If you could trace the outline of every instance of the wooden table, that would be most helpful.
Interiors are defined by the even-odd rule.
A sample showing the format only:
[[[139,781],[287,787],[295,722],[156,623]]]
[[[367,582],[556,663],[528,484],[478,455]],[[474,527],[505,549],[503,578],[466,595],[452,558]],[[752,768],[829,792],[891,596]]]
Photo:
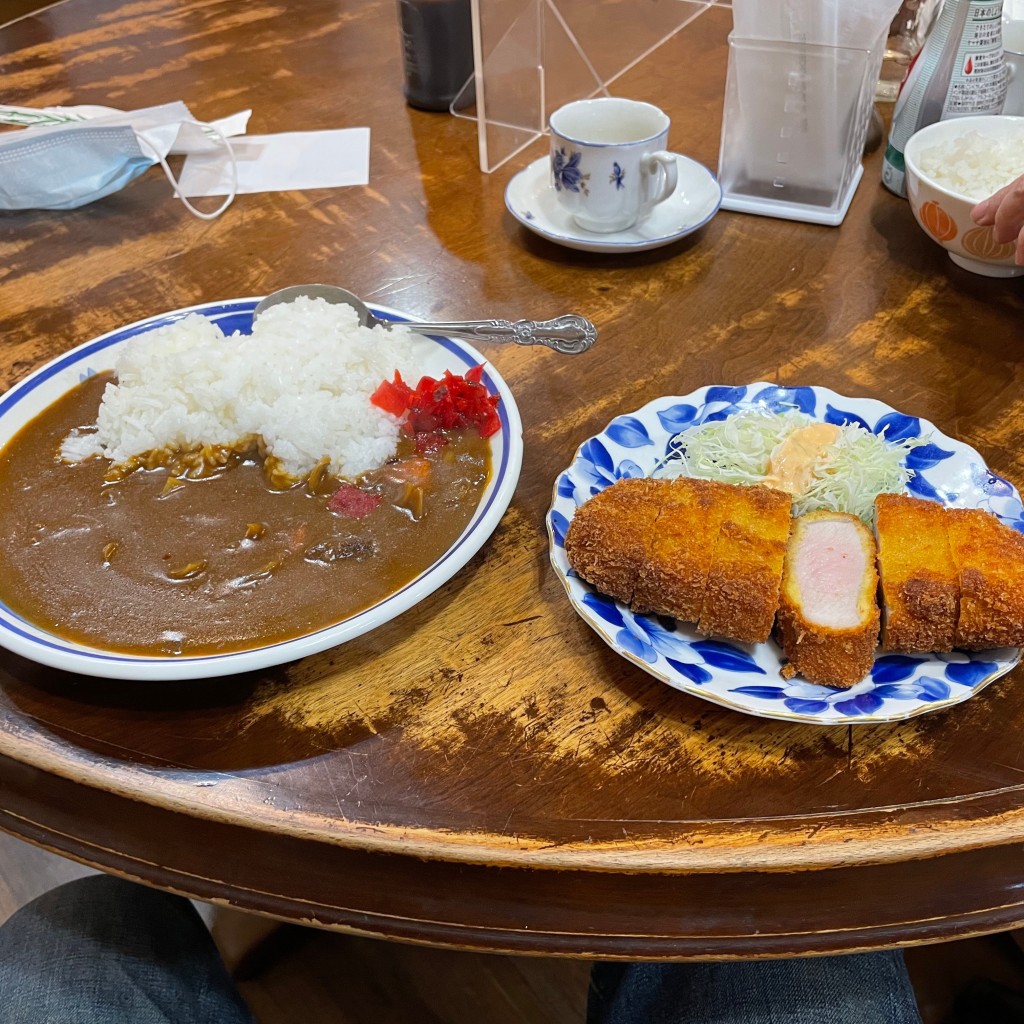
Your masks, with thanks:
[[[394,622],[332,651],[263,674],[177,685],[111,683],[57,673],[4,653],[0,662],[0,826],[52,850],[158,886],[292,920],[379,936],[480,949],[619,957],[733,957],[850,950],[994,931],[1024,923],[1024,672],[1017,670],[962,706],[895,725],[819,728],[754,719],[671,690],[612,653],[572,611],[550,567],[543,521],[553,481],[580,443],[618,414],[704,384],[771,380],[878,398],[976,446],[996,471],[1024,483],[1020,282],[991,281],[961,272],[914,224],[908,206],[879,187],[880,153],[873,154],[847,220],[839,230],[722,212],[697,235],[659,251],[620,257],[574,253],[531,236],[503,210],[507,176],[543,152],[542,144],[491,177],[478,171],[473,123],[405,108],[393,5],[321,0],[282,5],[205,0],[69,0],[0,31],[5,101],[27,104],[105,103],[133,108],[181,98],[207,120],[251,105],[251,133],[370,125],[374,142],[369,187],[240,197],[226,215],[210,224],[190,218],[155,170],[112,197],[74,212],[0,215],[0,383],[5,387],[62,350],[141,317],[202,301],[252,295],[312,279],[336,280],[369,299],[426,318],[588,314],[601,330],[597,348],[577,359],[529,348],[488,353],[516,393],[526,429],[523,474],[511,507],[486,547],[448,585]],[[618,91],[660,102],[672,116],[674,147],[716,166],[728,19],[712,11],[621,81]]]

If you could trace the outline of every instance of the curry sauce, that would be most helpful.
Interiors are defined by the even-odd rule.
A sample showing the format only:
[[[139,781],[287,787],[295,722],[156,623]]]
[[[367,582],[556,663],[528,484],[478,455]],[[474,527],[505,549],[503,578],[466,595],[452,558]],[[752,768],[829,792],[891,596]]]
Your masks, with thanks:
[[[116,480],[104,479],[110,463],[98,457],[70,466],[57,457],[62,439],[73,429],[94,419],[109,373],[88,378],[25,426],[0,453],[0,598],[15,614],[66,639],[124,653],[173,656],[234,652],[289,640],[333,625],[381,601],[416,578],[453,544],[471,519],[490,475],[489,444],[474,431],[445,433],[418,452],[412,439],[403,438],[393,461],[355,481],[362,502],[336,501],[341,491],[357,488],[330,478],[311,479],[282,490],[270,486],[257,452],[238,454],[220,470],[203,479],[174,478],[167,468],[138,469]]]

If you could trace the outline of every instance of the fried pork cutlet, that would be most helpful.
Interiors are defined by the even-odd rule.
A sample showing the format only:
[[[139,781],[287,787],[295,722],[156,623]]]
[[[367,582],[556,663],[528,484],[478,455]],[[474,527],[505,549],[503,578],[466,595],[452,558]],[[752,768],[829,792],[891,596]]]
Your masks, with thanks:
[[[955,646],[970,649],[1024,645],[1024,536],[1000,522],[996,516],[980,509],[947,509],[946,514],[947,535],[952,558],[959,574],[960,597]]]
[[[783,670],[784,676],[799,673],[812,682],[846,689],[863,679],[871,669],[879,631],[879,611],[876,602],[877,576],[875,565],[876,547],[873,535],[856,516],[847,513],[819,511],[795,519],[788,544],[777,620],[780,642],[789,663]]]
[[[661,481],[663,507],[653,532],[647,559],[640,573],[632,604],[635,611],[653,611],[670,615],[682,621],[697,622],[704,598],[724,504],[735,487],[708,480],[679,478]]]
[[[880,494],[875,501],[875,529],[878,548],[878,566],[882,604],[882,647],[887,650],[914,652],[947,651],[954,647],[960,599],[959,573],[947,539],[947,510],[937,503],[900,494]]]
[[[759,485],[729,488],[717,507],[721,522],[714,548],[698,621],[699,632],[712,636],[722,636],[743,642],[763,642],[769,638],[778,606],[787,543],[790,532],[792,496],[786,492]]]
[[[744,642],[760,642],[769,637],[776,610],[790,520],[791,496],[763,486],[741,487],[707,480],[680,478],[672,480],[621,480],[579,507],[566,535],[566,554],[575,572],[604,593],[630,604],[635,611],[661,613],[696,624],[701,632]]]
[[[632,602],[641,570],[646,563],[654,535],[654,524],[662,508],[665,482],[640,478],[620,480],[591,498],[576,510],[565,537],[565,551],[570,564],[577,574],[604,594],[628,604]]]

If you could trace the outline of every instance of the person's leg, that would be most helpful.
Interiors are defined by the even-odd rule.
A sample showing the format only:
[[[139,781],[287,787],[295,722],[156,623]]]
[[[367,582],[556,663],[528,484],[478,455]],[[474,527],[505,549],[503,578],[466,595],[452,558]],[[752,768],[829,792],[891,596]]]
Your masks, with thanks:
[[[20,909],[0,927],[0,1024],[130,1024],[252,1024],[253,1019],[239,996],[199,915],[188,900],[103,874],[78,879],[48,892]]]
[[[921,1020],[902,956],[897,950],[829,957],[717,963],[705,962],[678,964],[638,963],[598,963],[592,969],[586,1024],[853,1024],[920,1024]]]

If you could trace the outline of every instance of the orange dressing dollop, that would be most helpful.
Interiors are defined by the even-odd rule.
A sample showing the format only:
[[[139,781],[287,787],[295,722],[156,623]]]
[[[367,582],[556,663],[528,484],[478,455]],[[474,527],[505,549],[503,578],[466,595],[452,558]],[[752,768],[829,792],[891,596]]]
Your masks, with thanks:
[[[814,423],[793,430],[777,447],[769,460],[768,474],[764,481],[766,485],[797,495],[802,493],[810,483],[815,466],[826,456],[828,447],[836,442],[842,433],[838,426],[826,423]]]

